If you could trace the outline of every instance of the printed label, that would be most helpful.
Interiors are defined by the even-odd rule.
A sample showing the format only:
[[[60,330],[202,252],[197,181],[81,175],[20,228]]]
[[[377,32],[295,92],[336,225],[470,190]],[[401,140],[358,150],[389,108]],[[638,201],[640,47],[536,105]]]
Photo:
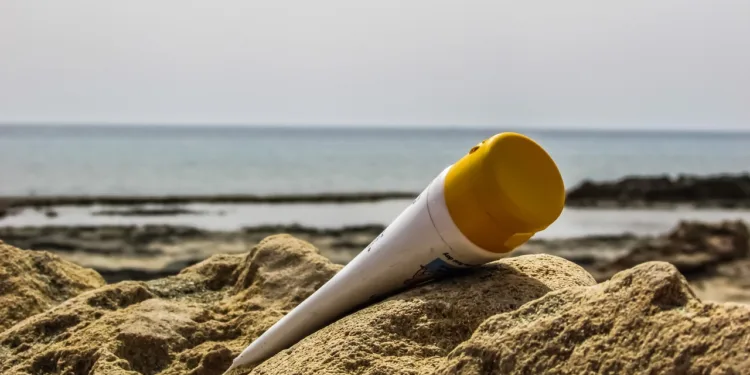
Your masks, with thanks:
[[[403,283],[408,285],[416,283],[430,279],[450,272],[453,268],[452,266],[441,258],[437,258],[425,265],[420,265],[420,269],[409,279]]]

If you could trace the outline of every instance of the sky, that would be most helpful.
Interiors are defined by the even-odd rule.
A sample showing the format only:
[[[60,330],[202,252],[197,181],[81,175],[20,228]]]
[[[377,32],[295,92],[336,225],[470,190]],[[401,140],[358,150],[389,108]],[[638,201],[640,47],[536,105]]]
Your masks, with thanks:
[[[168,124],[490,126],[501,125],[553,128],[649,129],[709,129],[750,130],[750,0],[639,0],[495,1],[387,0],[369,1],[131,0],[125,1],[75,0],[60,1],[4,0],[0,2],[0,123]]]

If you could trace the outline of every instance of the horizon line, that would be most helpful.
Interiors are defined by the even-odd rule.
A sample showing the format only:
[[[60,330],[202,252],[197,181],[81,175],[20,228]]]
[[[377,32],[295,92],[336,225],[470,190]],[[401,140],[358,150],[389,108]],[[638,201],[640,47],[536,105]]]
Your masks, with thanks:
[[[198,123],[152,122],[40,122],[0,122],[0,127],[97,127],[101,128],[116,127],[123,128],[127,127],[198,128],[208,128],[213,127],[218,128],[295,129],[336,129],[359,130],[385,129],[392,130],[487,130],[499,128],[513,129],[517,131],[570,132],[584,131],[601,132],[653,132],[676,133],[750,133],[750,129],[712,128],[678,129],[674,128],[655,127],[647,128],[570,126],[530,125],[477,125],[465,124],[461,125],[437,124],[319,124],[269,123],[265,124],[257,123],[220,123],[202,122]]]

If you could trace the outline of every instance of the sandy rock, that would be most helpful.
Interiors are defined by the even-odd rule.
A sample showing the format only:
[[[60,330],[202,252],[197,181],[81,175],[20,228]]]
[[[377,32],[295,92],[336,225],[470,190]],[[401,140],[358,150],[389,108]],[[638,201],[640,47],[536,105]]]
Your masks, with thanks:
[[[568,288],[552,292],[511,312],[496,315],[486,320],[467,341],[457,347],[437,373],[446,374],[648,374],[658,373],[681,374],[737,374],[750,372],[750,310],[747,306],[703,303],[696,299],[683,276],[672,265],[662,262],[649,262],[617,274],[610,281],[591,287]]]
[[[648,262],[614,275],[609,281],[597,285],[591,275],[572,262],[550,255],[528,255],[509,258],[397,294],[338,320],[263,363],[233,371],[232,375],[299,374],[381,374],[692,373],[738,374],[750,372],[750,310],[747,306],[701,303],[675,267],[663,262]],[[0,331],[0,374],[178,375],[220,375],[240,351],[340,270],[309,243],[284,234],[267,238],[245,255],[216,255],[171,277],[144,282],[121,282],[86,291]],[[70,268],[69,274],[27,267],[27,279],[45,278],[50,288],[66,288],[55,281],[97,275],[86,269]],[[14,265],[33,264],[39,253],[13,249]],[[27,297],[35,301],[34,293],[4,294],[22,305]]]
[[[501,312],[510,311],[553,290],[569,287],[593,285],[594,279],[580,267],[564,259],[547,255],[530,255],[497,261],[469,273],[423,286],[404,292],[343,318],[301,341],[298,345],[282,352],[258,366],[250,373],[255,375],[288,374],[428,374],[434,371],[442,358],[463,341],[470,337],[475,328],[488,317]]]
[[[185,270],[176,276],[147,282],[121,282],[83,293],[54,308],[25,320],[0,334],[0,374],[89,374],[93,375],[176,374],[208,375],[221,373],[240,350],[289,310],[329,279],[340,268],[324,258],[309,244],[285,235],[268,237],[247,255],[218,255]]]
[[[104,285],[104,280],[95,271],[81,267],[61,259],[57,256],[47,252],[22,250],[8,245],[0,241],[0,331],[7,329],[16,323],[28,317],[44,311],[64,301],[85,291]]]

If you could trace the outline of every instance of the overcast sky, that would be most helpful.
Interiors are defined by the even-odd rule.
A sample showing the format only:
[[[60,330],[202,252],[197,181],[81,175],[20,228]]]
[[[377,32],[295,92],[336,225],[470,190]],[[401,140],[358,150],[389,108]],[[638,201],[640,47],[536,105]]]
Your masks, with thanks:
[[[686,0],[448,1],[426,0],[329,1],[171,0],[83,1],[1,0],[0,5],[0,122],[297,124],[360,125],[506,125],[534,127],[750,129],[750,0]]]

